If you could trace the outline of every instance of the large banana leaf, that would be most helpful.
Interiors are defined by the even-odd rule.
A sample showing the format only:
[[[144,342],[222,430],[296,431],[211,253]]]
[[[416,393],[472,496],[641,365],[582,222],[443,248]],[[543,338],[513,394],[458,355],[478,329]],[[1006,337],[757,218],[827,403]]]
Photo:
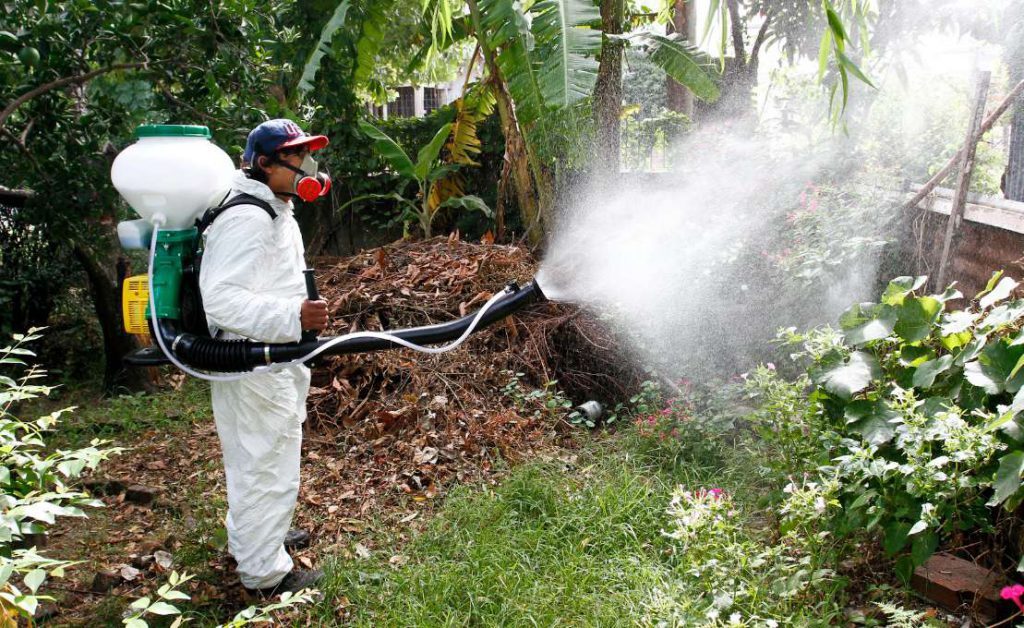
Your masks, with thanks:
[[[522,39],[527,47],[532,47],[532,36],[530,32],[530,24],[516,2],[512,0],[479,0],[478,5],[481,16],[481,22],[487,42],[491,48],[504,48],[511,40]]]
[[[414,174],[418,180],[425,181],[439,155],[441,150],[449,136],[453,124],[447,123],[440,128],[431,141],[420,149],[414,169]]]
[[[680,84],[686,87],[697,97],[706,101],[713,101],[718,99],[720,92],[715,79],[718,75],[714,62],[709,56],[690,43],[679,33],[664,35],[648,32],[643,32],[631,35],[629,39],[646,45],[648,58]]]
[[[516,38],[506,43],[497,59],[499,67],[506,80],[509,91],[515,103],[516,115],[521,125],[527,128],[544,114],[546,106],[538,81],[538,74],[523,38]]]
[[[349,6],[349,0],[342,0],[336,7],[333,14],[323,28],[318,43],[310,55],[304,67],[298,85],[299,92],[305,93],[313,89],[313,82],[321,64],[322,58],[331,51],[331,41],[338,30],[343,26]]]
[[[588,0],[540,0],[529,8],[529,21],[514,0],[479,0],[481,21],[489,45],[499,50],[498,62],[516,106],[516,113],[521,124],[527,127],[543,115],[545,109],[568,106],[590,95],[595,83],[598,64],[595,58],[601,47],[601,32],[588,27],[590,23],[600,19],[599,10]]]
[[[359,121],[360,130],[373,141],[374,148],[400,175],[411,178],[416,178],[416,173],[412,161],[397,143],[382,131],[366,121]]]
[[[598,66],[596,58],[602,43],[601,32],[590,27],[591,22],[600,21],[599,9],[591,0],[540,0],[529,9],[532,19],[532,29],[537,45],[533,56],[539,65],[537,80],[545,103],[550,107],[560,108],[569,106],[591,95],[596,81]]]

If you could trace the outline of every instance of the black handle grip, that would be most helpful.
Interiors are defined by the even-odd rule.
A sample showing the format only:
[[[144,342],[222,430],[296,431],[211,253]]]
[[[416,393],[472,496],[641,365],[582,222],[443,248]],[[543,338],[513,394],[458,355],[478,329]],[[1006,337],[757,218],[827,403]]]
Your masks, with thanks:
[[[320,299],[315,281],[315,269],[308,268],[303,270],[307,295],[307,299],[311,301],[316,301]],[[319,336],[315,330],[307,330],[302,333],[303,341],[314,340]]]
[[[308,300],[315,301],[320,299],[315,281],[315,269],[308,268],[303,270]]]

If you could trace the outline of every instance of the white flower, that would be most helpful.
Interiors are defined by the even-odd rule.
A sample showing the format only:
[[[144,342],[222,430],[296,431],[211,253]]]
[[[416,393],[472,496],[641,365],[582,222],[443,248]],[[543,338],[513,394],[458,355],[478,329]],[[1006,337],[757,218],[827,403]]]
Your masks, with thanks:
[[[729,621],[731,625],[738,625],[742,623],[741,620],[741,615],[739,612],[735,612],[730,615]]]

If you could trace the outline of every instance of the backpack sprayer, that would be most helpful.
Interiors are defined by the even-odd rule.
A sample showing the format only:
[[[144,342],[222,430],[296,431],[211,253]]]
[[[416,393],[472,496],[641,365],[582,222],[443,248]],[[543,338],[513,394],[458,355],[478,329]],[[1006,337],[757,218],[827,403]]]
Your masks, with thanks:
[[[170,125],[143,125],[136,130],[137,142],[118,154],[110,176],[116,189],[141,218],[117,224],[120,243],[127,249],[149,249],[148,274],[125,279],[122,302],[126,332],[154,337],[156,344],[130,353],[124,361],[131,366],[154,366],[171,363],[190,375],[213,381],[232,381],[246,376],[247,372],[272,370],[313,360],[318,356],[368,352],[402,347],[433,354],[449,351],[461,345],[470,334],[534,302],[547,299],[534,279],[521,287],[512,282],[475,313],[447,323],[384,332],[362,331],[335,337],[320,337],[307,333],[296,343],[265,343],[245,339],[227,340],[210,337],[198,288],[198,262],[202,242],[196,220],[228,195],[235,170],[229,157],[210,141],[211,134],[206,126]],[[306,271],[307,298],[319,299],[311,270]],[[424,346],[451,342],[437,347]]]

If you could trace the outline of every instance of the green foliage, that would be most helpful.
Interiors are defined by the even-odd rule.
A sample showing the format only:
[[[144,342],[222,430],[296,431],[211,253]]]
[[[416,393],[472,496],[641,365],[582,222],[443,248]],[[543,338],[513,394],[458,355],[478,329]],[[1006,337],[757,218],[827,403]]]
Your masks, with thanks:
[[[598,64],[595,57],[600,50],[602,41],[601,32],[590,27],[591,23],[600,20],[600,14],[596,5],[590,0],[542,0],[535,3],[528,9],[531,19],[531,30],[534,40],[533,57],[539,61],[536,76],[542,100],[549,106],[557,108],[567,107],[591,95],[596,81]]]
[[[150,616],[162,616],[181,615],[181,610],[174,605],[174,601],[189,600],[191,596],[176,589],[192,578],[192,576],[184,573],[180,575],[176,572],[172,572],[169,577],[168,582],[158,588],[154,597],[146,596],[135,600],[129,607],[129,613],[123,620],[123,624],[128,628],[147,628],[148,623],[143,617]],[[175,628],[183,623],[180,617],[171,625]]]
[[[699,413],[693,395],[687,390],[681,395],[663,401],[660,388],[651,382],[645,382],[641,392],[629,400],[632,405],[634,447],[637,453],[653,464],[666,465],[670,468],[689,462],[695,462],[706,468],[716,468],[724,464],[726,453],[724,436],[734,428],[733,419],[727,415]]]
[[[439,155],[451,133],[452,123],[446,123],[439,128],[429,142],[420,147],[415,164],[400,146],[382,131],[368,122],[362,120],[359,124],[364,134],[373,141],[373,146],[397,174],[416,183],[419,191],[414,200],[407,199],[398,194],[372,194],[357,198],[352,201],[387,198],[397,201],[405,207],[404,219],[408,222],[417,222],[425,238],[431,238],[434,219],[441,208],[455,208],[478,211],[490,217],[492,211],[480,198],[468,195],[447,198],[438,203],[433,190],[440,180],[450,173],[459,169],[460,164],[440,164]]]
[[[160,586],[153,597],[148,596],[137,599],[129,607],[129,611],[122,621],[126,628],[147,628],[149,625],[145,618],[149,616],[163,617],[177,615],[175,621],[171,624],[171,628],[176,628],[188,621],[174,602],[190,600],[190,596],[178,589],[194,576],[184,573],[171,572],[166,584]],[[260,606],[252,605],[237,613],[231,621],[222,624],[218,624],[218,628],[239,628],[257,624],[274,623],[275,612],[294,609],[299,605],[311,603],[318,593],[316,590],[304,589],[298,592],[286,592],[280,595],[278,601]]]
[[[595,427],[595,423],[583,414],[573,408],[573,403],[558,390],[556,381],[545,382],[542,388],[537,388],[527,391],[521,379],[525,373],[518,373],[508,372],[509,381],[502,389],[503,396],[511,401],[520,412],[530,414],[535,418],[544,419],[550,422],[565,421],[578,426]]]
[[[833,600],[844,584],[831,567],[832,557],[829,535],[820,530],[818,523],[834,505],[829,495],[830,488],[811,483],[787,486],[789,495],[780,510],[783,516],[780,539],[774,541],[764,532],[745,527],[744,507],[722,488],[692,489],[680,486],[674,492],[668,510],[670,524],[666,533],[676,544],[672,578],[654,592],[645,623],[652,625],[759,626],[810,621],[828,623],[840,613]]]
[[[777,237],[771,239],[776,245],[769,258],[781,282],[796,289],[802,299],[805,295],[804,290],[812,286],[824,288],[838,280],[852,268],[860,267],[864,261],[879,253],[888,241],[891,202],[884,198],[880,190],[869,187],[813,183],[807,185],[799,194],[797,201],[778,222]]]
[[[795,357],[808,363],[807,375],[787,383],[773,371],[761,367],[749,380],[750,390],[760,401],[755,423],[763,437],[800,464],[788,472],[814,473],[837,486],[836,498],[841,506],[834,520],[834,530],[846,534],[865,532],[881,536],[885,550],[898,558],[896,567],[904,577],[933,553],[943,539],[959,531],[989,530],[993,516],[991,508],[1001,505],[1012,512],[1024,499],[1024,433],[1021,428],[1024,345],[1020,331],[1024,316],[1024,301],[1009,299],[1016,282],[997,274],[969,308],[946,311],[945,303],[962,296],[953,289],[934,295],[920,294],[926,278],[901,277],[891,282],[878,303],[854,304],[840,319],[841,330],[823,329],[804,334],[787,331],[786,342],[803,346]]]
[[[632,36],[630,40],[638,42],[645,47],[650,61],[680,84],[685,86],[698,98],[708,101],[714,101],[719,97],[720,91],[714,79],[715,74],[712,59],[678,33],[666,35],[645,31]]]
[[[620,145],[623,168],[632,171],[655,171],[653,162],[656,156],[660,155],[666,166],[670,167],[674,157],[672,149],[678,139],[684,135],[691,127],[691,120],[683,114],[671,111],[665,111],[653,117],[638,119],[630,111],[625,115],[621,129],[621,140]]]
[[[40,601],[53,599],[38,592],[47,577],[62,577],[70,562],[46,558],[36,553],[32,536],[45,534],[48,527],[55,524],[57,517],[85,517],[84,507],[102,505],[76,489],[71,484],[87,470],[92,470],[109,456],[120,452],[119,448],[105,448],[106,442],[94,440],[85,448],[50,451],[46,438],[70,407],[33,420],[25,420],[14,414],[23,402],[47,396],[53,388],[37,382],[46,375],[44,371],[25,362],[35,354],[24,346],[41,338],[32,329],[28,335],[14,335],[12,344],[0,349],[0,387],[0,484],[3,507],[0,516],[0,610],[5,621],[19,615],[30,619],[35,613]],[[21,576],[21,587],[15,583],[15,575]]]
[[[624,111],[628,111],[632,108],[638,108],[637,117],[642,119],[654,117],[664,111],[667,106],[667,88],[665,78],[659,68],[651,62],[649,58],[636,48],[627,48],[624,53],[623,96]]]
[[[331,40],[344,23],[349,7],[349,0],[342,0],[335,9],[331,17],[322,29],[319,39],[304,66],[298,85],[298,90],[303,93],[309,92],[313,87],[313,81],[320,68],[323,57],[331,52]]]

